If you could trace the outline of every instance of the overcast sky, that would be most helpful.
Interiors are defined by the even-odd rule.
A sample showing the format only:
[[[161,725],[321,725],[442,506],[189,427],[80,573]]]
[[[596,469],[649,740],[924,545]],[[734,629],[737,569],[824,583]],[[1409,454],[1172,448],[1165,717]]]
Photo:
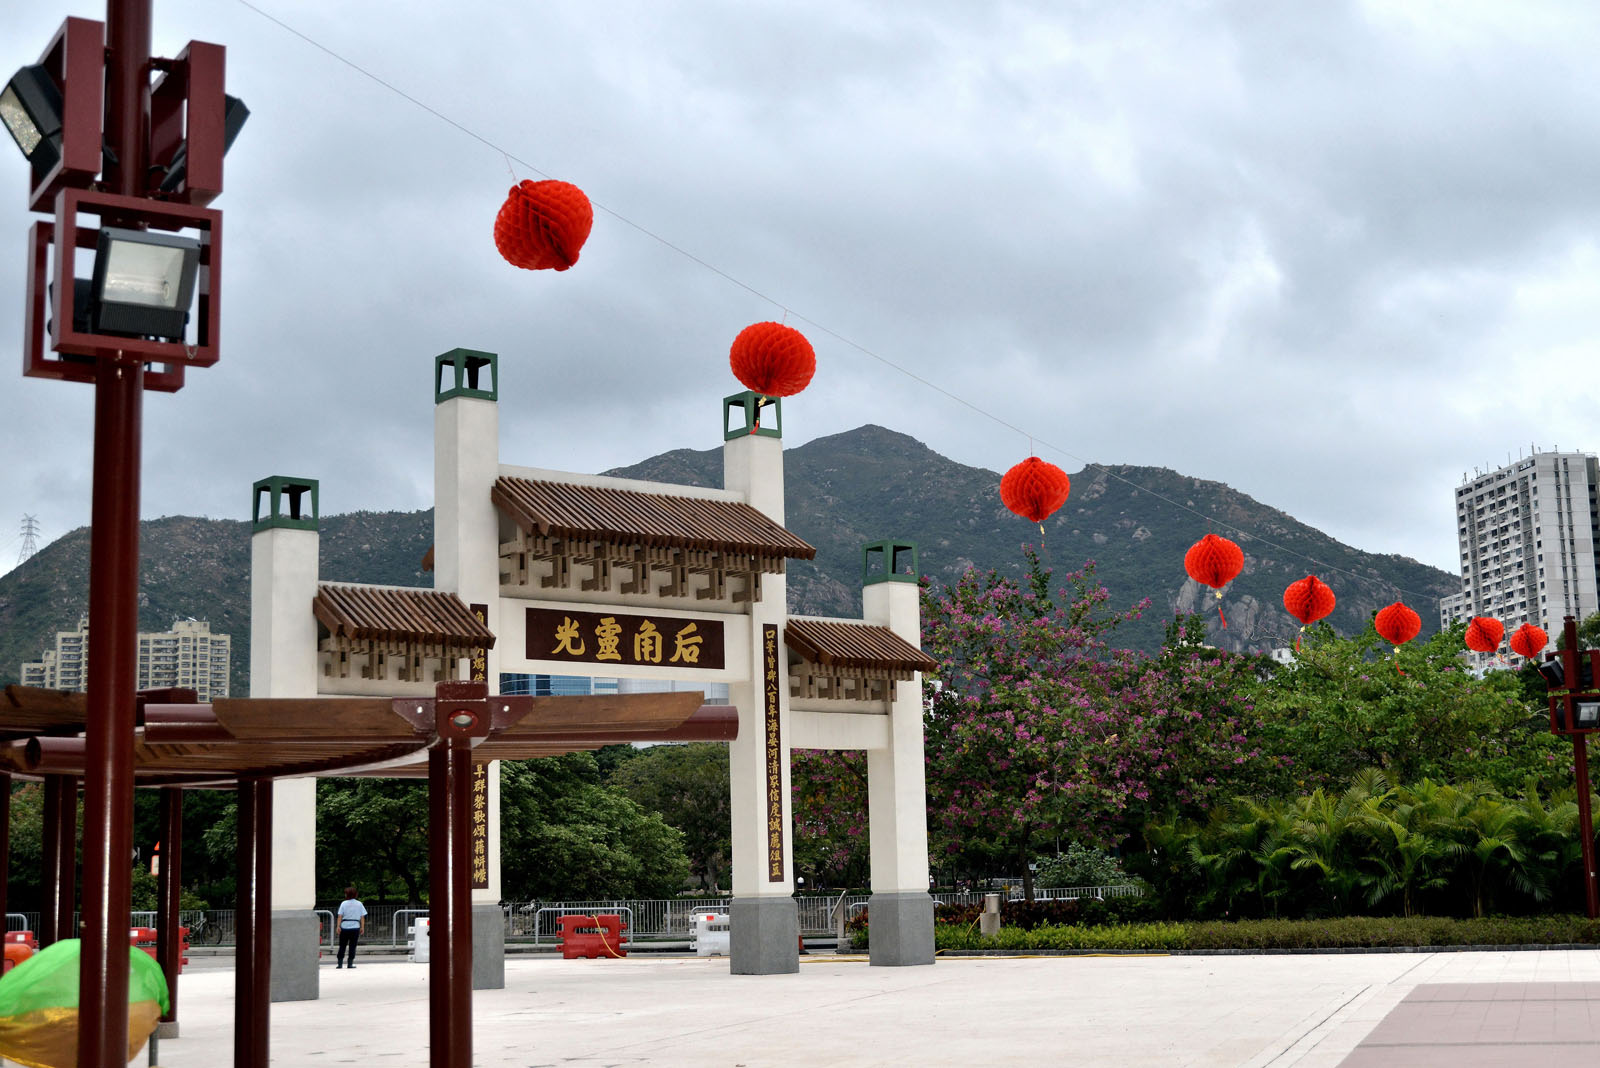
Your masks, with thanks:
[[[960,462],[1002,470],[1028,454],[1029,441],[795,318],[802,315],[1067,451],[1037,450],[1072,473],[1086,461],[1164,466],[1229,484],[1357,546],[1456,568],[1452,492],[1464,473],[1531,447],[1600,450],[1595,340],[1600,334],[1600,6],[1587,2],[1040,2],[458,2],[258,0],[260,7],[539,169],[511,163],[516,178],[556,177],[580,185],[598,205],[593,235],[570,272],[521,272],[496,254],[491,225],[514,177],[505,158],[232,0],[157,0],[156,53],[172,55],[191,37],[228,46],[228,86],[253,112],[227,163],[223,356],[176,395],[146,395],[143,514],[248,518],[250,483],[273,473],[320,478],[323,511],[415,509],[431,504],[432,357],[458,345],[500,353],[502,459],[526,465],[595,472],[674,448],[718,445],[720,397],[736,391],[726,350],[741,327],[789,312],[819,354],[813,386],[784,405],[789,445],[874,422],[914,436]],[[92,387],[20,377],[27,165],[7,146],[0,153],[0,465],[0,572],[15,563],[22,514],[37,515],[46,541],[89,521]],[[66,13],[103,18],[100,7],[37,2],[0,4],[0,67],[32,63]],[[657,235],[746,284],[733,284],[642,231]]]

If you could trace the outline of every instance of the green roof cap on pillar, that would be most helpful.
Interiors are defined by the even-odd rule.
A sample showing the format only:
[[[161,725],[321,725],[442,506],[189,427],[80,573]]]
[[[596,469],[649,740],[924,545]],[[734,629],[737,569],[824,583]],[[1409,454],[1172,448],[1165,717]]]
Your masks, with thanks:
[[[273,476],[256,482],[253,487],[252,533],[274,528],[298,529],[314,531],[318,529],[318,505],[319,485],[317,480],[282,476]],[[267,507],[263,509],[263,500],[267,501]]]
[[[435,357],[435,382],[436,404],[455,397],[470,397],[498,401],[498,354],[458,348]],[[484,368],[488,369],[486,386],[482,381]]]
[[[917,546],[915,542],[904,540],[886,540],[868,544],[863,548],[862,569],[862,582],[863,586],[889,581],[916,584],[920,578]]]
[[[781,437],[782,412],[780,398],[760,396],[750,390],[724,398],[724,437],[729,441],[751,435]]]

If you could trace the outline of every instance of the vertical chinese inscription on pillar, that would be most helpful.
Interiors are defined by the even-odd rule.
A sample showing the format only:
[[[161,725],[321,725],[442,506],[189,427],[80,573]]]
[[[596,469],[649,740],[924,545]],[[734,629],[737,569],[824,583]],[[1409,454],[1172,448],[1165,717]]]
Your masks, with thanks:
[[[764,660],[763,683],[765,719],[768,881],[779,882],[784,880],[782,804],[782,770],[779,713],[780,709],[777,628],[775,624],[763,624],[763,650]]]
[[[487,764],[474,761],[472,786],[471,867],[471,890],[488,889],[487,810],[488,787]]]
[[[474,762],[471,796],[472,802],[470,845],[471,869],[471,889],[488,889],[488,846],[487,823],[488,779],[486,764]],[[485,648],[476,648],[473,652],[470,664],[470,681],[487,682],[487,661]],[[474,603],[469,606],[471,612],[480,623],[487,627],[487,605]]]

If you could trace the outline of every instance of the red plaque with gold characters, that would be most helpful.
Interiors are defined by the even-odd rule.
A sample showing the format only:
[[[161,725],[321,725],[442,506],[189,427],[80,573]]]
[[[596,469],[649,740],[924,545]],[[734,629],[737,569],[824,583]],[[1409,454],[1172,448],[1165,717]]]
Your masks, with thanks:
[[[531,660],[552,660],[594,664],[720,669],[725,666],[724,633],[721,621],[678,617],[662,614],[641,615],[612,612],[586,612],[527,607],[526,612],[526,657]]]

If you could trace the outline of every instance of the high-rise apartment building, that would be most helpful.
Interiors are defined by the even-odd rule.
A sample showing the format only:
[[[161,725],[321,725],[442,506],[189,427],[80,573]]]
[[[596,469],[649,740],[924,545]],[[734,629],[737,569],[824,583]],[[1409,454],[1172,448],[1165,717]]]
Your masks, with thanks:
[[[1461,595],[1441,600],[1441,622],[1486,615],[1502,621],[1508,634],[1525,621],[1541,626],[1555,639],[1567,614],[1581,619],[1600,610],[1600,508],[1596,508],[1600,476],[1595,455],[1583,453],[1538,452],[1505,467],[1465,479],[1456,492],[1462,587]],[[1473,654],[1474,663],[1482,667],[1494,658]]]
[[[230,695],[231,636],[211,633],[208,621],[176,620],[169,632],[141,633],[138,637],[138,688],[186,688],[195,690],[201,702]],[[53,648],[45,649],[40,661],[21,665],[22,685],[86,692],[89,643],[87,618],[81,618],[76,630],[57,632]]]

